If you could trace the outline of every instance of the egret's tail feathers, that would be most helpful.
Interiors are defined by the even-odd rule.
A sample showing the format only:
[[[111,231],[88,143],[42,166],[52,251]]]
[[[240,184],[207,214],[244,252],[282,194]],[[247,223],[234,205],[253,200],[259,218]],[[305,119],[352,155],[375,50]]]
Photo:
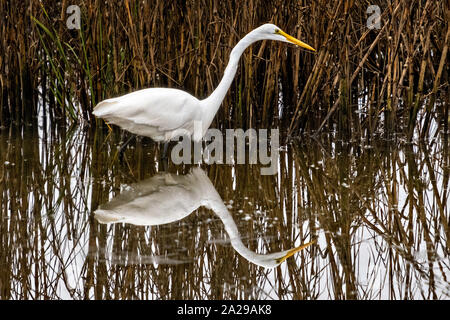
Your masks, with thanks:
[[[119,104],[118,103],[117,99],[107,99],[97,104],[92,113],[96,116],[99,117],[106,115],[116,108],[115,107]]]
[[[102,210],[100,209],[95,211],[95,219],[97,219],[97,221],[103,224],[114,223],[121,222],[125,220],[125,218],[117,215],[115,215],[106,210]]]

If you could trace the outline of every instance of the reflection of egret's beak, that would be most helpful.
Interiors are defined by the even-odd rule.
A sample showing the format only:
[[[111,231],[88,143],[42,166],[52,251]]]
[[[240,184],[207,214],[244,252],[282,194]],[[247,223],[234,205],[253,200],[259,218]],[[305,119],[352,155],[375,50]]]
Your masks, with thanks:
[[[290,42],[304,48],[315,52],[316,50],[307,44],[293,37],[281,30],[277,30],[277,34],[278,33],[283,36]]]
[[[296,248],[289,250],[286,255],[278,259],[277,258],[277,263],[281,263],[296,253],[306,248],[315,242],[315,240],[314,240],[310,242],[302,245]]]

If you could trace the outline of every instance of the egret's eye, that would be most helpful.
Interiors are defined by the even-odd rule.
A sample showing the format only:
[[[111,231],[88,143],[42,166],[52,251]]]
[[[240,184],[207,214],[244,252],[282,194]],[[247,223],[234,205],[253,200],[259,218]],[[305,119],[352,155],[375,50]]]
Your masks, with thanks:
[[[279,34],[280,29],[279,31],[279,29],[275,29],[275,33],[274,31],[275,34]]]

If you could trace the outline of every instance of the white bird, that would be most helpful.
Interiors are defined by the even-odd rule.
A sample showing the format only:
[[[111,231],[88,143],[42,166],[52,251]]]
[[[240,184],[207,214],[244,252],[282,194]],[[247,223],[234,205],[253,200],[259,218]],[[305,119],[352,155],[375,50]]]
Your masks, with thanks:
[[[216,215],[220,218],[224,225],[232,246],[239,254],[252,263],[267,268],[275,268],[289,257],[312,244],[313,242],[306,243],[298,247],[270,254],[258,254],[248,249],[242,241],[237,227],[230,213],[208,177],[203,170],[197,167],[189,174],[180,176],[168,173],[163,173],[130,186],[130,188],[95,211],[95,218],[101,223],[127,223],[136,225],[149,226],[159,225],[177,221],[187,216],[200,207],[204,206],[214,211]]]
[[[276,40],[291,43],[310,50],[315,51],[311,46],[287,34],[278,27],[272,24],[265,24],[250,32],[243,38],[238,43],[233,49],[222,79],[217,87],[210,96],[203,100],[198,99],[185,91],[169,88],[150,88],[137,91],[115,98],[108,99],[101,102],[94,108],[93,113],[96,117],[101,118],[126,130],[135,134],[149,137],[158,142],[167,142],[181,135],[187,135],[197,142],[201,140],[209,127],[229,88],[236,73],[239,60],[245,49],[253,43],[260,40]]]

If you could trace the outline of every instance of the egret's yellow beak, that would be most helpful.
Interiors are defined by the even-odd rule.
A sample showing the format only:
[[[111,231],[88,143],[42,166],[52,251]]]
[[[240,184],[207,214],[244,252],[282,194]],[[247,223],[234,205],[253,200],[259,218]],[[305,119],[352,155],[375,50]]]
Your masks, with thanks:
[[[307,44],[289,35],[283,31],[282,30],[278,30],[275,32],[283,36],[290,42],[294,44],[304,48],[315,52],[316,50]]]
[[[293,255],[298,252],[304,249],[309,246],[315,242],[315,240],[314,240],[310,242],[302,245],[296,248],[289,250],[286,255],[278,259],[277,258],[277,263],[281,263],[285,261],[285,260]]]

